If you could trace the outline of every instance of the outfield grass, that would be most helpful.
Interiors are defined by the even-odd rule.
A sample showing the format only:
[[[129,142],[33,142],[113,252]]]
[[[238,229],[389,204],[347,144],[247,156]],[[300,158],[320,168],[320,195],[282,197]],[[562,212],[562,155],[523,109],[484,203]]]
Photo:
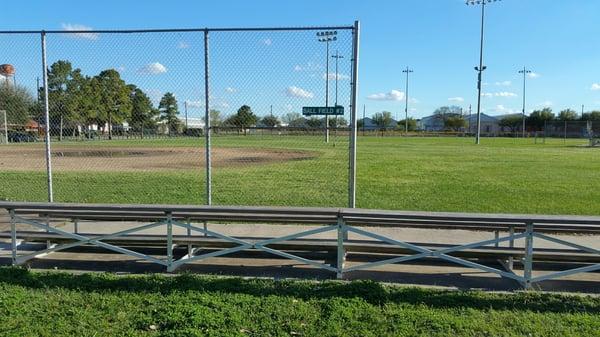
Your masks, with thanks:
[[[174,277],[154,275],[150,276],[122,277],[100,274],[73,275],[64,273],[39,273],[7,267],[0,269],[0,336],[362,336],[600,336],[600,298],[533,293],[495,294],[481,292],[451,291],[388,286],[368,281],[342,282],[277,281],[256,279],[220,278],[184,275]]]
[[[367,208],[442,211],[600,215],[600,149],[582,147],[586,140],[568,140],[548,139],[545,144],[535,144],[532,139],[483,138],[481,146],[475,146],[471,138],[445,138],[359,137],[358,145],[357,192],[357,206]],[[239,165],[213,169],[213,204],[323,206],[345,206],[347,202],[347,177],[348,155],[346,139],[337,138],[336,146],[324,144],[321,136],[224,136],[214,137],[214,147],[249,147],[309,150],[317,155],[316,159],[259,165]],[[69,172],[55,172],[55,200],[73,202],[156,203],[204,204],[204,171],[200,166],[197,170],[175,170],[171,172],[150,172],[146,173],[116,172],[98,174]],[[0,170],[0,199],[17,200],[46,200],[45,175],[41,172],[8,172]],[[102,141],[85,144],[120,147],[131,146],[166,147],[191,146],[203,146],[201,141],[190,139],[166,140]]]

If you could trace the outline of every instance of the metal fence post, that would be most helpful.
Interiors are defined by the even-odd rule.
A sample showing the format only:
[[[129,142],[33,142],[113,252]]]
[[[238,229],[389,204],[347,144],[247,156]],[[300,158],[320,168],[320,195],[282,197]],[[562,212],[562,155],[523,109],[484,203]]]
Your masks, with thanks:
[[[173,261],[173,242],[172,229],[173,225],[172,220],[172,214],[171,212],[167,212],[167,223],[166,221],[167,229],[167,269],[170,273]]]
[[[360,34],[360,22],[356,20],[354,24],[353,35],[352,69],[351,109],[350,126],[349,158],[348,193],[349,200],[348,207],[353,208],[356,206],[356,173],[357,123],[357,107],[358,73],[359,50]]]
[[[531,286],[532,271],[533,263],[533,223],[530,222],[526,224],[525,250],[524,274],[525,282],[525,288],[530,290]]]
[[[344,238],[344,234],[347,233],[344,222],[342,216],[338,215],[337,226],[337,259],[336,264],[337,273],[336,277],[339,279],[343,279],[343,272],[345,260]]]
[[[204,75],[205,83],[205,126],[206,168],[206,205],[212,205],[212,188],[211,165],[211,134],[210,107],[209,72],[209,29],[204,29],[204,65],[205,77]]]
[[[9,212],[10,216],[11,234],[11,239],[12,261],[12,265],[16,265],[17,263],[17,235],[16,226],[15,215],[14,210],[11,209]]]
[[[45,130],[45,150],[47,175],[48,201],[53,203],[53,189],[52,166],[51,158],[50,127],[49,107],[48,86],[47,61],[46,52],[46,32],[42,30],[41,35],[42,61],[43,71],[44,100]]]

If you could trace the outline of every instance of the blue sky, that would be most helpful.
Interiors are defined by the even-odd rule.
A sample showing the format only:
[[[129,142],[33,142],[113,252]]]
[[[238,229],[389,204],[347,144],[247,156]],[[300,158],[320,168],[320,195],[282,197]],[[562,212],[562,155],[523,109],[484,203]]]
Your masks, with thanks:
[[[465,5],[463,0],[329,1],[115,1],[8,1],[3,4],[3,17],[0,30],[66,29],[80,26],[98,29],[236,27],[350,25],[357,19],[361,21],[360,87],[359,105],[366,105],[367,116],[382,110],[403,114],[404,80],[402,69],[409,65],[413,70],[410,88],[410,115],[416,117],[426,116],[442,105],[456,104],[468,109],[469,104],[476,104],[476,72],[472,69],[478,63],[479,33],[479,10]],[[600,110],[600,27],[597,16],[600,11],[599,0],[505,0],[489,5],[486,17],[486,36],[483,110],[492,115],[521,111],[522,79],[517,71],[527,65],[537,76],[528,79],[528,110],[549,106],[557,111],[566,108]],[[324,105],[325,51],[313,33],[258,33],[211,35],[211,104],[228,115],[244,103],[249,103],[258,114],[266,114],[272,104],[276,114],[299,110],[303,105]],[[105,68],[119,68],[124,78],[150,92],[156,101],[164,91],[174,91],[180,101],[189,101],[190,114],[200,114],[203,103],[202,35],[181,34],[109,36],[105,34],[74,37],[49,36],[48,62],[67,58],[87,74],[93,74]],[[14,63],[17,67],[17,81],[32,88],[40,70],[38,59],[39,38],[30,36],[0,36],[0,63]],[[339,41],[330,47],[346,57],[340,62],[339,103],[347,106],[349,97],[350,35],[339,31]],[[330,100],[334,101],[334,81],[330,81]]]

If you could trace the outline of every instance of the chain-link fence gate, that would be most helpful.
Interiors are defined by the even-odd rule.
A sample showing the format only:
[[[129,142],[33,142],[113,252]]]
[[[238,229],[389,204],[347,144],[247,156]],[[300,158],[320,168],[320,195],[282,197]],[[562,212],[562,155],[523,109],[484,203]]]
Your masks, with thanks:
[[[98,31],[84,30],[0,32],[0,45],[3,51],[0,102],[1,147],[0,198],[8,200],[86,202],[316,206],[355,206],[355,127],[359,24],[349,26],[297,28],[201,29]],[[301,114],[309,107],[329,107],[343,113],[333,116],[310,116]]]

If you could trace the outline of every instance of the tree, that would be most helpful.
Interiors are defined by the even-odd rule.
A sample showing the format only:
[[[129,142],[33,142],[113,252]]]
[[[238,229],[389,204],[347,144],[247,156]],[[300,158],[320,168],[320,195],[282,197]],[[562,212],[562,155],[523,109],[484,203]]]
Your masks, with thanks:
[[[256,125],[258,118],[252,111],[251,107],[247,105],[243,105],[238,109],[236,117],[236,124],[242,128],[245,129],[248,127]]]
[[[417,130],[417,123],[415,119],[413,118],[408,118],[407,122],[408,124],[408,131],[413,131]],[[400,130],[405,130],[406,127],[405,126],[406,121],[404,120],[402,120],[398,122],[397,125]]]
[[[593,112],[589,112],[583,113],[580,119],[583,121],[600,121],[600,111],[591,111]]]
[[[334,117],[329,119],[329,127],[332,128],[348,127],[348,122],[344,117],[340,116],[336,117]]]
[[[280,119],[274,116],[273,116],[270,115],[266,116],[261,119],[261,123],[265,126],[271,128],[282,125],[281,124]]]
[[[303,118],[302,115],[296,112],[291,112],[284,114],[281,119],[283,123],[284,123],[289,125],[292,121],[295,121],[301,118]]]
[[[132,106],[131,103],[130,90],[125,82],[120,78],[120,74],[115,69],[110,69],[100,72],[95,78],[95,84],[99,91],[100,104],[98,108],[98,119],[102,122],[108,122],[109,139],[112,139],[112,125],[115,123],[120,123],[130,119]]]
[[[552,113],[552,109],[548,107],[541,110],[537,110],[533,111],[527,119],[527,125],[528,125],[536,130],[542,130],[546,122],[554,120],[555,115]]]
[[[177,132],[181,124],[179,118],[176,116],[179,114],[177,101],[173,93],[167,92],[161,99],[159,103],[159,110],[161,114],[160,119],[166,122],[167,127],[169,136],[171,136],[173,132]]]
[[[312,117],[306,121],[307,126],[311,128],[321,128],[324,124],[322,119],[314,116]]]
[[[307,119],[298,114],[299,117],[290,121],[289,120],[288,127],[295,128],[305,128],[308,126]]]
[[[499,126],[504,129],[506,128],[510,129],[510,132],[515,133],[521,129],[523,121],[523,117],[519,115],[510,115],[502,118],[499,122]]]
[[[62,139],[63,133],[63,126],[65,122],[68,124],[80,122],[81,117],[75,101],[81,97],[77,97],[77,83],[74,82],[81,77],[81,73],[80,69],[73,69],[72,65],[69,61],[59,60],[51,65],[48,71],[48,90],[49,112],[52,123],[60,123],[59,139]],[[42,91],[42,98],[44,94]]]
[[[35,106],[35,100],[30,92],[25,87],[6,84],[1,83],[0,86],[0,110],[5,110],[8,124],[14,124],[23,125],[27,123]],[[0,114],[0,118],[4,118],[3,114]],[[4,124],[4,121],[0,119],[0,123]]]
[[[374,123],[382,130],[385,130],[394,126],[393,120],[391,112],[386,111],[382,111],[384,112],[374,114],[372,118]]]
[[[444,127],[453,131],[458,131],[463,128],[466,127],[466,120],[460,115],[454,115],[447,117],[444,121]]]
[[[557,117],[558,120],[563,121],[574,121],[578,119],[578,115],[577,112],[571,109],[566,109],[561,111]]]
[[[130,123],[135,131],[141,131],[142,138],[144,134],[144,128],[154,128],[156,125],[156,119],[159,113],[159,111],[153,107],[153,105],[149,97],[139,88],[134,85],[129,85],[131,103],[132,107],[131,112]]]
[[[442,106],[434,111],[434,115],[439,116],[445,121],[447,117],[455,116],[457,115],[461,115],[462,113],[462,108],[458,106]]]
[[[211,109],[209,112],[210,124],[211,126],[216,127],[221,126],[221,125],[223,122],[221,117],[221,113],[220,111],[215,109]]]

